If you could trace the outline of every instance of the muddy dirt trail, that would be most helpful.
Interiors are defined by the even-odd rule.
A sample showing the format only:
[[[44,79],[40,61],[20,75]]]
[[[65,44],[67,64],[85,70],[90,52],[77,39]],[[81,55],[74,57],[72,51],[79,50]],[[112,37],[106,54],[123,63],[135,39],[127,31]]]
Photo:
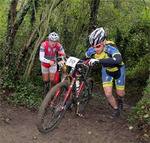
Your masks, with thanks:
[[[124,108],[119,118],[115,119],[110,119],[109,116],[112,109],[108,104],[105,99],[101,100],[92,99],[89,104],[83,118],[77,117],[74,114],[74,112],[67,111],[64,117],[57,127],[52,131],[46,134],[43,134],[39,132],[36,125],[37,123],[37,111],[32,111],[26,108],[22,107],[16,107],[12,105],[7,104],[3,102],[0,103],[0,143],[143,143],[139,139],[138,133],[135,129],[129,130],[129,125],[126,120],[126,115],[132,107],[125,103]]]

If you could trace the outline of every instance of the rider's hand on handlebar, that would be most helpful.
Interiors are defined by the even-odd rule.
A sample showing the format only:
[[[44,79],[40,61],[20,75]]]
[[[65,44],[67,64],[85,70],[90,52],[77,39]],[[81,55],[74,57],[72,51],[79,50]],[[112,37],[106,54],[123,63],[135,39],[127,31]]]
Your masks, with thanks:
[[[54,59],[53,61],[49,61],[49,63],[52,67],[55,63]]]
[[[90,59],[89,64],[91,66],[95,65],[93,64],[98,64],[99,62],[99,60],[95,59]]]

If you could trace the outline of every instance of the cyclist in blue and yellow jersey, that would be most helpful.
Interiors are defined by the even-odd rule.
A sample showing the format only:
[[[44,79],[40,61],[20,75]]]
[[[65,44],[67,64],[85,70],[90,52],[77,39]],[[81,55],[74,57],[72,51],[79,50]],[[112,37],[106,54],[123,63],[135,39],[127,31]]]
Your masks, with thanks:
[[[125,65],[122,59],[121,53],[119,51],[117,47],[114,42],[110,41],[106,41],[106,34],[103,28],[98,28],[92,32],[89,37],[89,41],[91,46],[82,58],[82,60],[87,60],[85,59],[91,58],[89,62],[89,65],[92,66],[96,64],[102,64],[102,79],[104,91],[108,101],[110,104],[114,109],[114,110],[110,117],[113,118],[118,117],[120,114],[120,110],[124,109],[123,108],[123,103],[122,98],[125,94],[124,90],[125,86]],[[116,86],[116,90],[118,97],[118,104],[115,99],[116,98],[112,95],[113,83],[113,79],[115,82]]]

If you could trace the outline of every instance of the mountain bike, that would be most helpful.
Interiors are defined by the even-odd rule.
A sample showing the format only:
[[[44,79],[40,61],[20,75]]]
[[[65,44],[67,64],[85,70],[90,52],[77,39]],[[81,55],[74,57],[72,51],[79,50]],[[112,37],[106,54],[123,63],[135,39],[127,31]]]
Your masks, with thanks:
[[[82,117],[82,113],[85,109],[91,98],[93,89],[93,82],[94,82],[92,78],[87,78],[90,67],[87,63],[89,62],[87,61],[83,61],[75,57],[69,56],[68,57],[65,53],[64,55],[64,59],[59,66],[66,65],[68,66],[66,67],[71,67],[69,74],[64,75],[64,77],[61,82],[56,85],[48,92],[41,105],[39,109],[38,116],[38,122],[37,126],[39,131],[43,133],[46,133],[52,130],[56,127],[63,117],[65,113],[66,109],[71,109],[75,107],[75,114],[80,117]],[[78,89],[76,86],[77,81],[77,77],[76,75],[78,72],[80,76],[79,81],[80,79],[80,86]],[[58,53],[62,55],[64,53]]]

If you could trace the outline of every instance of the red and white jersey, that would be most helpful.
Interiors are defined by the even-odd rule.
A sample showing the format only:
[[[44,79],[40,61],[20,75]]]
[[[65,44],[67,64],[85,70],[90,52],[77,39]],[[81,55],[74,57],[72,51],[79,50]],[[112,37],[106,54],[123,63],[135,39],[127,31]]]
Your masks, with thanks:
[[[43,66],[49,68],[50,67],[49,62],[50,61],[55,61],[56,59],[56,51],[60,51],[60,52],[64,53],[64,50],[61,44],[57,42],[55,46],[52,48],[51,46],[50,48],[49,41],[46,41],[42,43],[40,47],[40,57],[39,55],[40,61],[41,61]]]

